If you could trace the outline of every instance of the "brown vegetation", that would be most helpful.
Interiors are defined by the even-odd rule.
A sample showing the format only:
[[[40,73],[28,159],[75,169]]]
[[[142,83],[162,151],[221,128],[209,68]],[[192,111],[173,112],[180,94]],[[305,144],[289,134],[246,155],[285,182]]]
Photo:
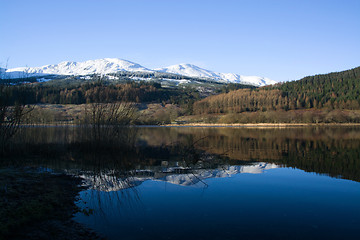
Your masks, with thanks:
[[[19,128],[19,126],[24,116],[30,112],[31,112],[32,108],[26,108],[20,99],[14,105],[10,105],[9,101],[9,90],[8,92],[9,87],[6,85],[0,84],[0,154],[4,153],[6,145],[8,144],[10,139],[15,135]]]
[[[292,109],[295,109],[295,105],[292,104],[287,97],[283,97],[280,90],[266,90],[262,89],[258,90],[246,89],[239,89],[241,90],[232,91],[228,93],[211,96],[199,101],[194,103],[193,110],[194,114],[226,113],[239,113],[247,111],[253,112],[256,111],[278,110],[283,109],[291,105]]]
[[[255,90],[247,89],[241,89],[233,92],[208,97],[204,99],[194,103],[194,113],[199,116],[210,115],[217,116],[216,123],[335,123],[340,123],[349,122],[356,123],[360,122],[360,111],[354,110],[357,100],[352,100],[346,101],[342,106],[335,109],[325,107],[320,109],[313,107],[314,103],[310,104],[310,100],[305,99],[304,103],[298,100],[288,98],[278,89],[266,90],[268,89],[259,89]]]
[[[117,103],[93,103],[85,106],[84,116],[81,123],[85,127],[90,127],[91,129],[90,139],[95,142],[106,141],[120,137],[122,128],[129,125],[135,121],[136,117],[136,108],[134,104],[128,103],[119,102]]]

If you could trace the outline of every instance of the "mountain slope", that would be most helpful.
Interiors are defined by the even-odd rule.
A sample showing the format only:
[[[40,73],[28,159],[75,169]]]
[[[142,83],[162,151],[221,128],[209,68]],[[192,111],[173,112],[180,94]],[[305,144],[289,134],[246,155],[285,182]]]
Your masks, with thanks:
[[[219,77],[222,79],[226,80],[228,82],[233,83],[237,83],[248,84],[256,86],[263,86],[267,85],[276,84],[277,82],[268,78],[255,76],[246,76],[230,73],[219,73]]]
[[[331,108],[337,108],[358,109],[360,102],[360,66],[349,70],[305,77],[297,81],[287,82],[273,88],[279,89],[287,95],[291,99],[296,99],[301,107],[309,108],[314,107],[320,108],[325,106]]]
[[[154,70],[161,72],[170,73],[187,76],[194,77],[208,78],[212,78],[216,79],[219,77],[216,73],[209,70],[207,70],[191,64],[180,64],[176,65],[172,65],[164,68],[159,68]]]
[[[24,67],[11,69],[9,69],[5,72],[13,76],[19,75],[17,76],[23,77],[19,74],[32,76],[53,75],[80,75],[101,74],[105,74],[114,73],[120,71],[138,72],[141,71],[146,72],[151,70],[144,67],[136,63],[125,60],[114,58],[103,58],[105,59],[90,60],[83,62],[70,62],[66,61],[55,65],[48,65],[40,67],[28,68]]]
[[[258,89],[241,89],[222,94],[210,96],[194,103],[193,109],[196,114],[229,113],[254,112],[259,111],[263,112],[279,110],[319,109],[325,109],[329,110],[336,109],[360,110],[360,67],[350,70],[306,77],[297,81],[288,82]],[[355,116],[346,116],[342,119],[338,118],[337,122],[355,121]],[[327,119],[323,119],[324,122],[331,122],[334,116],[328,116]],[[291,119],[289,117],[288,121],[296,121],[296,117]],[[320,117],[316,118],[312,119],[318,122]],[[270,118],[275,119],[277,115]]]
[[[3,74],[3,78],[21,78],[36,77],[48,75],[71,75],[80,76],[95,74],[101,74],[103,75],[115,73],[120,71],[133,72],[156,72],[176,74],[182,76],[192,77],[224,83],[231,83],[248,84],[256,86],[262,86],[276,83],[277,82],[270,79],[256,76],[244,76],[232,73],[221,73],[215,72],[190,64],[180,64],[152,70],[144,67],[136,63],[125,60],[114,58],[105,58],[103,59],[91,60],[83,62],[63,62],[53,65],[47,65],[40,67],[24,67],[9,69]]]
[[[191,64],[179,64],[163,68],[155,69],[157,71],[176,74],[193,77],[208,78],[214,79],[226,83],[235,83],[248,84],[258,86],[263,86],[278,83],[268,78],[253,76],[244,76],[232,73],[221,73],[215,72],[205,69],[199,67]]]

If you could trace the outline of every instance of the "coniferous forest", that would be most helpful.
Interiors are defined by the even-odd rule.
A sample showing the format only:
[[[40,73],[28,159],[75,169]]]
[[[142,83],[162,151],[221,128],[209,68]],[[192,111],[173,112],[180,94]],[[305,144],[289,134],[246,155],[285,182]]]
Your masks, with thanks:
[[[297,81],[288,82],[254,89],[241,89],[224,94],[213,95],[198,101],[193,105],[194,114],[200,115],[209,114],[232,114],[225,121],[226,123],[235,122],[246,122],[250,117],[256,122],[290,122],[299,121],[299,115],[306,122],[359,122],[357,111],[344,111],[347,110],[360,110],[360,67],[349,70],[321,75],[309,76]],[[242,119],[239,114],[243,115]]]
[[[312,108],[319,109],[325,108],[330,109],[345,109],[358,110],[360,107],[360,67],[347,71],[306,77],[298,81],[287,82],[261,88],[232,91],[232,92],[209,97],[195,103],[194,108],[196,113],[200,114],[207,113],[235,113],[274,110],[283,110],[308,109]]]

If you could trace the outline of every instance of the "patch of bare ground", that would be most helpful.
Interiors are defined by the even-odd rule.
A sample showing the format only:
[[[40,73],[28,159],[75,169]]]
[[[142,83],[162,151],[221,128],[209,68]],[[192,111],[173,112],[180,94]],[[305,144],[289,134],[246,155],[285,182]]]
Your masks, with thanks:
[[[73,214],[79,211],[75,203],[78,197],[78,193],[82,190],[81,183],[82,179],[62,174],[55,174],[39,172],[29,169],[6,168],[0,170],[0,239],[101,239],[101,237],[89,229],[72,220]]]

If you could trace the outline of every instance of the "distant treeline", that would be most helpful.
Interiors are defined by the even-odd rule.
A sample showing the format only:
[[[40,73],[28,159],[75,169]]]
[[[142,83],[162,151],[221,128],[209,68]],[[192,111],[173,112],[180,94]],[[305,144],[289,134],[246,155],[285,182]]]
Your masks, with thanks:
[[[199,99],[199,95],[196,91],[189,88],[182,88],[176,89],[166,88],[162,88],[159,83],[151,82],[139,82],[133,81],[119,84],[104,84],[100,82],[92,82],[69,87],[34,84],[12,86],[8,87],[8,99],[11,104],[13,104],[18,101],[27,104],[47,103],[50,104],[79,104],[97,102],[143,102],[157,102],[168,101],[179,104],[189,99]]]
[[[194,103],[193,109],[195,114],[230,113],[237,113],[246,112],[284,110],[309,109],[313,108],[318,109],[326,108],[327,109],[347,109],[356,110],[360,109],[360,67],[346,71],[307,77],[297,81],[282,83],[272,86],[255,89],[242,89],[223,94],[208,97]]]
[[[188,113],[192,113],[192,107],[194,102],[210,94],[224,93],[241,88],[256,88],[248,85],[234,84],[224,85],[223,87],[214,89],[212,92],[207,92],[203,93],[198,91],[195,87],[190,86],[186,86],[167,88],[162,87],[159,82],[151,81],[128,81],[117,84],[100,81],[89,80],[84,83],[78,84],[65,84],[63,83],[58,85],[55,79],[53,84],[44,84],[34,83],[30,84],[6,85],[7,97],[7,104],[13,105],[18,102],[24,104],[36,104],[40,103],[53,104],[79,104],[99,102],[105,103],[118,102],[153,103],[169,103],[185,107]]]

